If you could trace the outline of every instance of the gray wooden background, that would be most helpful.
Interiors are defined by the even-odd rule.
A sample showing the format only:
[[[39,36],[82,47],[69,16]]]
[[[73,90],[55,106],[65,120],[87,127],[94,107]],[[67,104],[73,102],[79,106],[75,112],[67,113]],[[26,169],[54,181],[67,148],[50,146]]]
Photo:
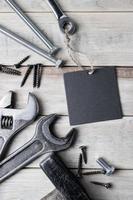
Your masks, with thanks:
[[[121,99],[124,116],[122,120],[109,121],[84,125],[77,127],[79,132],[79,136],[74,146],[68,150],[60,154],[67,165],[76,173],[78,156],[80,151],[79,146],[84,144],[88,146],[88,164],[84,166],[84,171],[100,167],[96,164],[96,160],[99,156],[103,156],[119,169],[113,176],[109,177],[101,175],[89,176],[83,177],[83,183],[93,200],[133,200],[133,69],[129,66],[133,66],[133,0],[127,0],[59,0],[59,2],[70,17],[71,17],[77,22],[79,29],[77,33],[72,38],[72,44],[75,50],[80,52],[80,60],[83,65],[88,65],[87,55],[91,58],[92,64],[101,66],[104,65],[108,66],[112,65],[119,66],[118,71],[118,79]],[[0,98],[9,90],[14,90],[17,94],[17,106],[21,108],[26,104],[29,90],[34,93],[40,101],[41,107],[41,115],[47,115],[51,113],[57,113],[62,116],[56,125],[56,131],[58,136],[64,136],[70,128],[69,123],[63,81],[63,72],[73,70],[77,70],[67,54],[64,42],[64,36],[60,31],[56,20],[46,4],[45,0],[16,0],[27,13],[51,39],[57,45],[63,49],[57,55],[67,62],[67,66],[73,66],[71,69],[67,67],[63,71],[50,67],[45,68],[43,75],[42,85],[39,90],[32,89],[32,75],[25,87],[21,89],[19,86],[21,82],[21,77],[10,77],[0,73]],[[53,185],[39,168],[39,162],[44,158],[40,158],[5,182],[0,185],[0,200],[39,200],[44,196],[54,189]],[[0,34],[0,63],[14,64],[26,55],[33,55],[29,61],[30,64],[40,62],[47,65],[52,64],[11,40]],[[4,25],[39,46],[45,48],[42,44],[36,37],[9,7],[4,0],[0,0],[0,24]],[[33,136],[35,128],[36,122],[27,128],[15,137],[14,141],[10,149],[10,153],[25,143]],[[113,187],[110,191],[101,187],[90,185],[91,180],[106,182],[113,182]],[[22,69],[23,75],[26,69]]]

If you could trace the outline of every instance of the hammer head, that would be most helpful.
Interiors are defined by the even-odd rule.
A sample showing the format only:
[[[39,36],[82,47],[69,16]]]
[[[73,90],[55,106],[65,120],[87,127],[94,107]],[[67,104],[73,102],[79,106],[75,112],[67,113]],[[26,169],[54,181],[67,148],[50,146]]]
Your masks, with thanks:
[[[75,134],[75,129],[70,130],[70,132],[65,136],[67,137],[59,138],[58,138],[52,134],[50,130],[50,126],[54,121],[56,118],[56,114],[52,114],[47,117],[42,117],[38,123],[36,128],[36,132],[35,137],[36,138],[41,141],[45,143],[45,152],[60,151],[64,150],[68,148],[69,148],[73,141]]]

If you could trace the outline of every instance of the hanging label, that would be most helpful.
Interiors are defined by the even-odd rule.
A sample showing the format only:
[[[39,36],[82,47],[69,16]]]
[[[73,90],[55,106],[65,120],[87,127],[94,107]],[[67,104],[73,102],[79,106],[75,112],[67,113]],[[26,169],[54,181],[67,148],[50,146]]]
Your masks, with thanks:
[[[117,78],[115,67],[104,67],[106,68],[96,69],[92,75],[88,75],[88,71],[82,71],[66,73],[64,75],[64,79],[66,94],[68,108],[70,123],[72,125],[79,125],[79,124],[95,122],[109,120],[118,119],[122,118],[122,112],[118,87]]]

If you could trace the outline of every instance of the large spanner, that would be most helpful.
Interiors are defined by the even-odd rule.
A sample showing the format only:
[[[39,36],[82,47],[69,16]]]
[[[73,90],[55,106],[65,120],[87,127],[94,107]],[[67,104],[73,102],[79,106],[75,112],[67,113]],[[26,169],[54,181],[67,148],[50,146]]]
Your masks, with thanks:
[[[35,119],[39,112],[39,105],[37,100],[35,96],[31,93],[29,93],[28,103],[25,109],[13,109],[12,107],[12,103],[13,95],[12,97],[13,92],[11,91],[9,91],[7,95],[5,97],[4,96],[0,102],[0,160],[3,158],[7,149],[8,144],[12,137],[25,127],[32,123]]]
[[[52,152],[54,151],[55,152],[63,150],[68,148],[71,144],[73,140],[75,133],[73,129],[69,132],[65,138],[58,138],[51,134],[49,127],[55,119],[56,115],[54,114],[52,115],[47,116],[49,117],[42,117],[39,121],[37,125],[34,137],[27,143],[19,149],[17,150],[0,163],[0,182],[2,182],[6,179],[14,174],[19,170],[30,163],[37,158],[42,155],[46,153]]]
[[[65,33],[66,29],[67,31],[67,33],[70,34],[74,34],[76,30],[76,27],[74,23],[69,17],[65,15],[60,6],[56,1],[57,0],[47,0],[48,5],[49,5],[56,17],[58,21],[60,29],[61,29],[61,31]]]

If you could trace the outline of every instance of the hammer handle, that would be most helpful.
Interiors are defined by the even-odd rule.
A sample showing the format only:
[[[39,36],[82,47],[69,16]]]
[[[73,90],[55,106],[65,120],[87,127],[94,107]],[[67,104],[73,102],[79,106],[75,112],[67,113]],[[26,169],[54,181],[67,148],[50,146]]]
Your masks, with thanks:
[[[45,173],[51,181],[55,186],[57,190],[61,193],[65,200],[90,200],[90,199],[87,194],[83,187],[81,185],[79,181],[74,175],[74,174],[69,171],[69,170],[61,160],[55,153],[51,153],[43,162],[41,162],[40,166]]]

